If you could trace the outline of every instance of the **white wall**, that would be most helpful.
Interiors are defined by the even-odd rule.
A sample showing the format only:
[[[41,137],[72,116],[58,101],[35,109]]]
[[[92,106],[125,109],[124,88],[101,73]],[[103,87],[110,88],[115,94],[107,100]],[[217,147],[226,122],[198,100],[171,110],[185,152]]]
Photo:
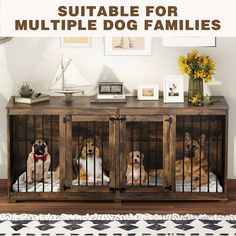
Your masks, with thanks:
[[[50,82],[53,77],[59,62],[62,50],[60,47],[60,40],[57,38],[14,38],[9,42],[0,46],[0,148],[0,179],[7,177],[6,150],[6,114],[5,107],[10,96],[17,93],[17,87],[22,80],[31,80],[35,86],[39,91],[48,93]],[[123,81],[128,89],[132,92],[134,91],[138,82],[153,83],[158,83],[162,89],[162,76],[165,74],[174,74],[179,73],[177,62],[178,57],[188,53],[190,48],[163,48],[161,38],[153,38],[153,43],[152,56],[104,56],[104,43],[102,38],[93,38],[91,48],[64,48],[63,52],[65,56],[72,57],[78,69],[90,82],[95,84],[98,79],[102,77],[116,77]],[[222,83],[220,86],[211,86],[211,93],[214,95],[224,95],[230,107],[229,134],[229,178],[236,178],[236,127],[235,123],[236,117],[236,91],[235,72],[236,38],[217,38],[217,47],[213,48],[200,48],[200,52],[211,56],[215,59],[217,67],[216,80]],[[93,93],[94,89],[88,89],[87,94]]]

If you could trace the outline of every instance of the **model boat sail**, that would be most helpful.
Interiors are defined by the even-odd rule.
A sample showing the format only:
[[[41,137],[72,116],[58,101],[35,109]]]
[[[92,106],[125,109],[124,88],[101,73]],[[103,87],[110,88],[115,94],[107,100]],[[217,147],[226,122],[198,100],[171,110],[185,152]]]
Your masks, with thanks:
[[[53,79],[51,85],[51,90],[55,91],[59,93],[65,94],[68,102],[70,100],[73,93],[77,93],[80,91],[82,91],[81,87],[87,86],[91,85],[90,84],[85,78],[77,69],[75,65],[72,60],[73,59],[65,59],[64,61],[63,55],[61,61],[61,62]]]

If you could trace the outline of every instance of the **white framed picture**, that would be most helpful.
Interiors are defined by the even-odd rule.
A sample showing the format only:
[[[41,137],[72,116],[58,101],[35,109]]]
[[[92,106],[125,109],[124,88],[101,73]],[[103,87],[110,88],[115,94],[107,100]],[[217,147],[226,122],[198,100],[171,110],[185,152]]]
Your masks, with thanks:
[[[152,42],[152,38],[140,37],[106,37],[105,40],[105,55],[151,55]]]
[[[183,76],[179,75],[168,75],[164,76],[164,82],[163,80],[164,88],[163,90],[164,94],[164,102],[167,103],[183,103],[184,101],[184,87]]]
[[[91,47],[91,38],[89,37],[61,37],[61,47],[64,48],[87,48]]]
[[[159,86],[156,84],[141,84],[137,86],[137,96],[138,100],[159,100]]]
[[[215,47],[216,45],[216,38],[214,37],[165,37],[162,39],[163,47]]]

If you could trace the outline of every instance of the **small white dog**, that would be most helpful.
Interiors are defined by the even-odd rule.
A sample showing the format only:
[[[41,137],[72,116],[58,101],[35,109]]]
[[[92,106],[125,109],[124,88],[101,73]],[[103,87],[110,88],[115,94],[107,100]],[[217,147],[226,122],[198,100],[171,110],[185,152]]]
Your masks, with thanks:
[[[144,183],[146,182],[148,177],[146,172],[144,168],[143,162],[144,158],[144,154],[139,152],[140,151],[133,151],[128,154],[126,158],[127,158],[127,169],[126,174],[127,180],[127,184],[133,184],[131,183],[137,184]]]

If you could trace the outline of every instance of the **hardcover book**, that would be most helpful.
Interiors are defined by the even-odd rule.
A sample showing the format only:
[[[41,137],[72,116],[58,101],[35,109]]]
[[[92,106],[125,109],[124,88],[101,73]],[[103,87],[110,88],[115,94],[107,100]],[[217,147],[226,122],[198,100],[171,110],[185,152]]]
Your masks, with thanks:
[[[14,100],[16,104],[17,103],[32,104],[42,102],[48,101],[50,100],[50,96],[46,94],[42,94],[39,96],[32,95],[34,96],[28,98],[17,96],[16,96]]]

